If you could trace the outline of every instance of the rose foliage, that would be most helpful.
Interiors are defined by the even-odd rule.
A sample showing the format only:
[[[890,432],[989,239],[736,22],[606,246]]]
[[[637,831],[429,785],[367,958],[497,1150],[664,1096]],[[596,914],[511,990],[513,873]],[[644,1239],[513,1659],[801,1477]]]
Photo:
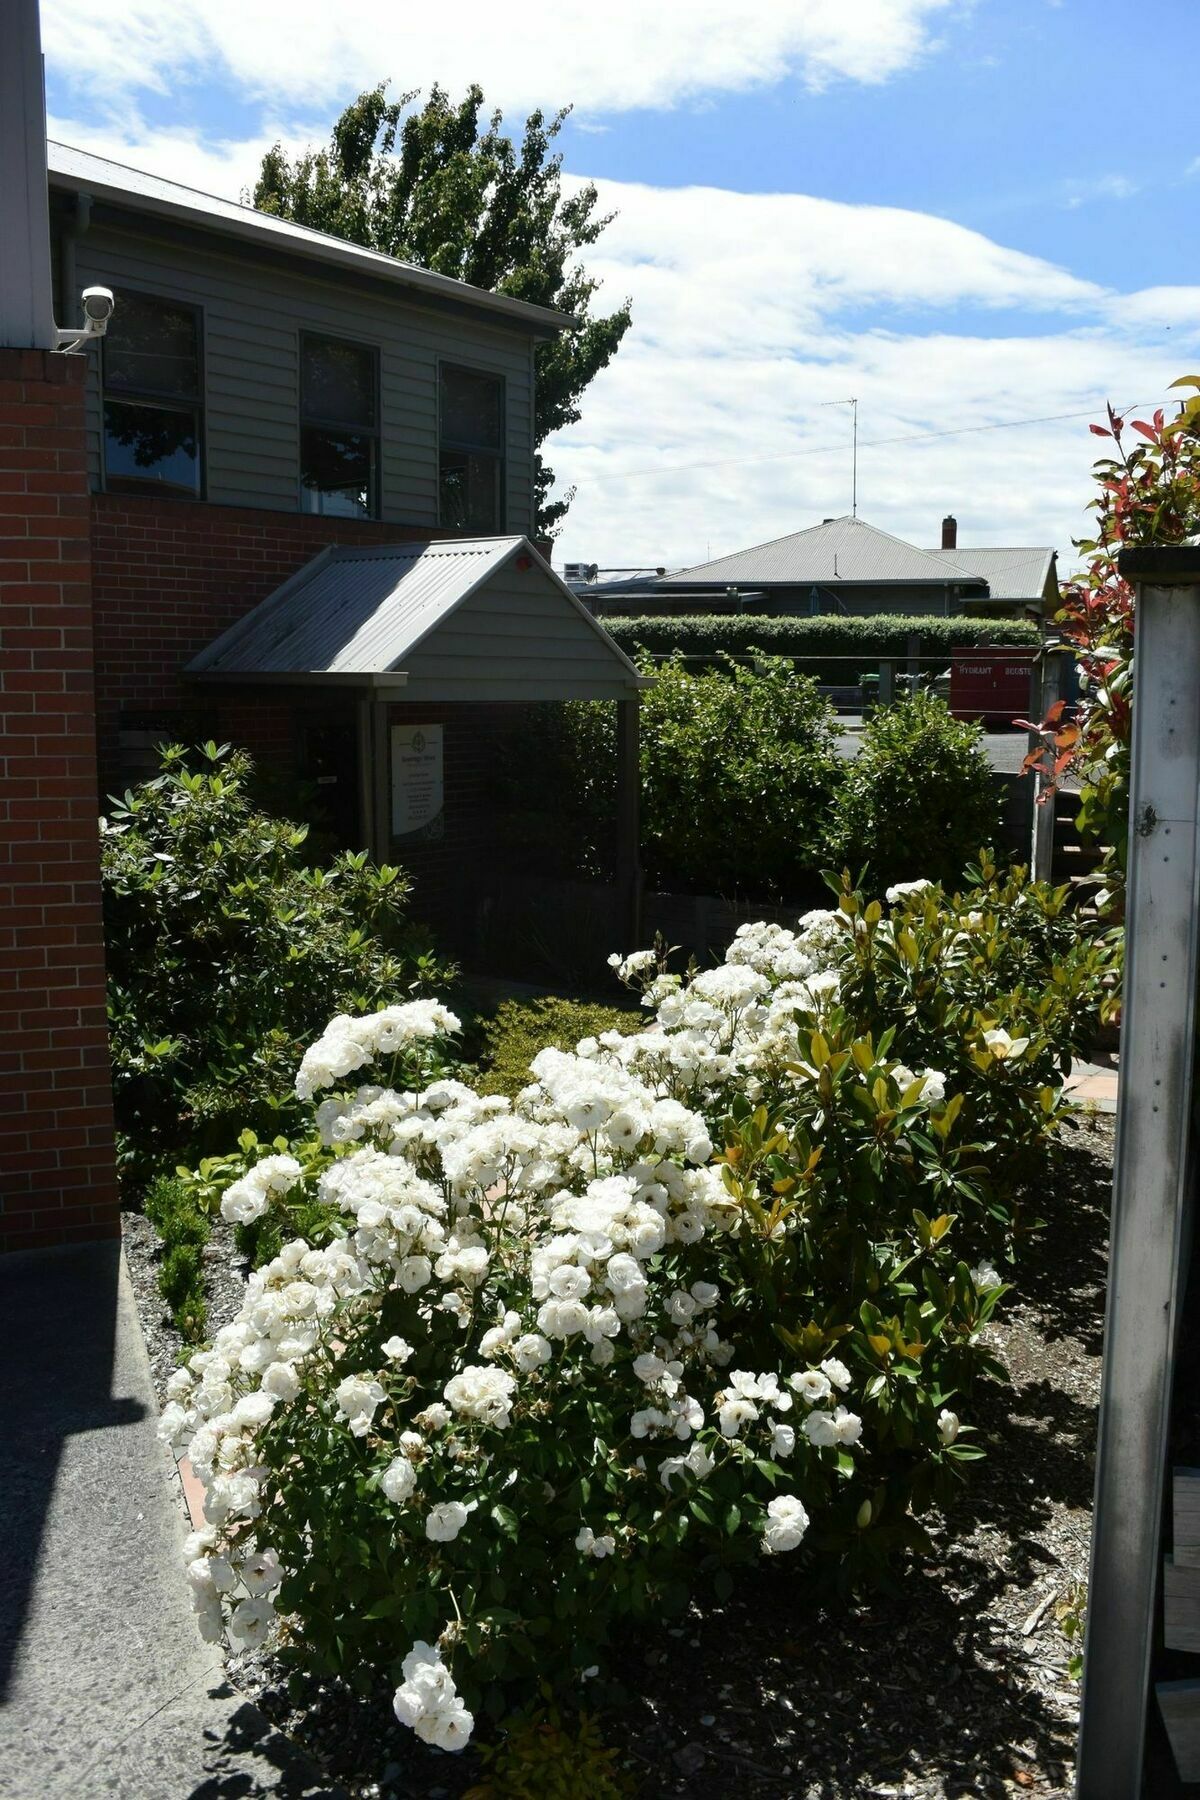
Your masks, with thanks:
[[[481,1707],[497,1715],[547,1675],[566,1693],[613,1658],[630,1621],[654,1623],[698,1594],[728,1594],[737,1564],[760,1555],[793,1560],[805,1592],[873,1577],[894,1554],[923,1545],[922,1514],[954,1493],[977,1450],[964,1417],[979,1374],[1001,1375],[983,1336],[1006,1284],[996,1271],[1023,1228],[1011,1185],[1026,1153],[1046,1148],[1071,1047],[1067,1027],[1089,1004],[1099,972],[1062,917],[1063,891],[998,884],[986,863],[960,897],[916,881],[869,905],[844,882],[835,909],[740,931],[721,966],[676,976],[653,951],[616,960],[621,978],[644,987],[645,1027],[540,1051],[516,1100],[423,1073],[455,1018],[428,999],[334,1019],[301,1060],[295,1094],[314,1109],[315,1149],[246,1157],[221,1209],[243,1225],[319,1204],[335,1223],[320,1246],[295,1238],[250,1278],[242,1314],[173,1378],[162,1431],[205,1483],[207,1524],[187,1546],[194,1605],[205,1638],[254,1646],[285,1619],[288,1651],[318,1673],[394,1683],[396,1715],[428,1743],[460,1749]]]

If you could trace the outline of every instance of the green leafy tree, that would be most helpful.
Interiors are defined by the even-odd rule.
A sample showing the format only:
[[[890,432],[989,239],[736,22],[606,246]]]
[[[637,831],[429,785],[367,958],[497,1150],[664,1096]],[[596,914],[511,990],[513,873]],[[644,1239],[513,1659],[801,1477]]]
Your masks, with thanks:
[[[598,215],[598,190],[589,182],[571,194],[562,191],[562,156],[552,148],[571,109],[529,115],[520,143],[504,133],[499,110],[483,119],[484,92],[474,84],[457,105],[435,84],[420,110],[409,111],[418,89],[387,100],[385,83],[360,95],[336,121],[329,145],[289,160],[278,143],[265,156],[252,197],[255,207],[491,291],[574,315],[577,324],[536,349],[535,443],[540,446],[551,433],[580,420],[579,397],[616,352],[631,322],[628,301],[605,317],[592,312],[598,284],[577,261],[577,252],[596,242],[613,215]],[[555,476],[539,452],[536,459],[537,527],[543,534],[559,527],[573,496],[548,500]]]

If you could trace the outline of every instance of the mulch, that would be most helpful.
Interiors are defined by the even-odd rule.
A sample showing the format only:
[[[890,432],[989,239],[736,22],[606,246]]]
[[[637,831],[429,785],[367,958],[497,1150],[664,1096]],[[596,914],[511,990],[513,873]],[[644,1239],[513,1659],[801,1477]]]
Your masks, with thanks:
[[[1054,1608],[1087,1573],[1112,1155],[1112,1119],[1081,1114],[1065,1127],[1062,1157],[1051,1190],[1038,1198],[1047,1229],[1028,1250],[994,1331],[994,1350],[1010,1371],[1011,1385],[986,1384],[968,1409],[987,1453],[951,1514],[933,1529],[934,1555],[900,1571],[892,1590],[850,1602],[819,1604],[776,1562],[747,1571],[728,1605],[696,1604],[682,1624],[629,1639],[621,1707],[601,1710],[602,1728],[639,1796],[711,1800],[931,1800],[1024,1795],[1069,1800],[1079,1696]],[[354,1695],[346,1687],[288,1675],[275,1656],[253,1653],[229,1659],[232,1682],[360,1800],[454,1800],[481,1777],[477,1758],[428,1751],[392,1720],[388,1694]],[[160,1387],[178,1352],[154,1284],[153,1232],[131,1214],[126,1249]],[[209,1301],[212,1329],[222,1322],[240,1279],[216,1233],[209,1255],[217,1292]]]

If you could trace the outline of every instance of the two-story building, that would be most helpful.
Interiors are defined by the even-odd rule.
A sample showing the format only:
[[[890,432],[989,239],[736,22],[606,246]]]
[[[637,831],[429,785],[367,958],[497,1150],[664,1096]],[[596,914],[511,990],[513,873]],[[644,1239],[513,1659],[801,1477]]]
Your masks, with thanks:
[[[112,1233],[115,1223],[96,819],[104,798],[150,771],[160,742],[228,741],[251,750],[283,809],[313,816],[338,840],[405,866],[415,878],[417,906],[446,950],[498,969],[546,943],[572,907],[506,824],[496,777],[531,710],[577,698],[616,703],[615,836],[589,949],[631,940],[637,909],[637,671],[551,569],[533,534],[535,347],[572,323],[565,315],[487,291],[59,144],[46,145],[36,6],[26,0],[0,63],[0,245],[0,828],[0,931],[13,1024],[0,1066],[25,1095],[24,1108],[0,1120],[0,1246],[18,1247]],[[111,289],[115,303],[101,343],[68,331],[87,287]]]

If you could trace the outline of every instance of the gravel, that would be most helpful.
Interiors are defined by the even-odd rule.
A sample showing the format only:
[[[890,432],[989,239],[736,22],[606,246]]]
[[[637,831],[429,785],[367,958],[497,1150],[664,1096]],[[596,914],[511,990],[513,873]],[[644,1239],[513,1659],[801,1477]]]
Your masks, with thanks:
[[[160,1404],[165,1400],[165,1383],[189,1348],[180,1337],[158,1285],[163,1246],[152,1224],[141,1212],[126,1210],[122,1215],[123,1247],[151,1365],[155,1388]],[[244,1299],[247,1262],[236,1251],[233,1227],[218,1216],[210,1220],[210,1236],[202,1257],[210,1336],[235,1318]]]
[[[988,1451],[951,1516],[933,1528],[933,1555],[898,1572],[892,1591],[853,1601],[819,1602],[807,1591],[804,1570],[765,1563],[746,1573],[729,1604],[698,1603],[680,1625],[628,1638],[621,1660],[625,1686],[589,1694],[638,1794],[702,1800],[944,1800],[1021,1795],[1068,1800],[1079,1699],[1054,1607],[1086,1576],[1100,1364],[1112,1135],[1110,1118],[1081,1115],[1066,1126],[1064,1154],[1040,1206],[1047,1229],[1028,1251],[994,1334],[994,1348],[1011,1373],[1012,1386],[985,1385],[968,1408]],[[357,1696],[341,1685],[288,1675],[278,1657],[260,1652],[229,1659],[230,1679],[359,1800],[457,1800],[481,1775],[472,1753],[454,1758],[424,1748],[393,1721],[386,1691]],[[126,1244],[158,1381],[173,1365],[172,1333],[153,1284],[153,1252],[144,1220],[130,1218]],[[216,1231],[209,1251],[214,1329],[237,1305]]]

